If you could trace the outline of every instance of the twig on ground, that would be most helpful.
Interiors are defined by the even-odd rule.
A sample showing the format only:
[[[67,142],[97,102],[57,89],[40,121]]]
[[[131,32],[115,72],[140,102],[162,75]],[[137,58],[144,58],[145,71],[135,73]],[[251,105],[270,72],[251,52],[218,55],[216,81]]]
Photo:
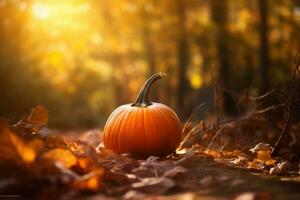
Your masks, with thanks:
[[[196,133],[200,130],[202,129],[203,125],[203,121],[200,122],[200,123],[190,130],[183,140],[182,141],[177,149],[180,150],[182,147],[191,136],[191,135]]]
[[[281,142],[283,138],[287,132],[290,126],[291,119],[291,115],[289,112],[287,119],[283,130],[281,134],[275,144],[273,149],[271,153],[272,156],[275,156],[278,152],[279,147]]]
[[[256,112],[251,113],[250,117],[252,117],[256,115],[258,115],[265,114],[265,113],[270,111],[274,111],[278,108],[280,108],[286,106],[286,103],[281,103],[281,104],[269,106],[269,107],[259,110],[255,111]]]
[[[275,144],[271,154],[273,156],[275,156],[278,152],[281,146],[281,144],[285,135],[286,135],[291,125],[292,117],[292,110],[294,106],[296,98],[296,94],[298,87],[296,80],[297,75],[300,74],[300,69],[299,71],[300,63],[300,55],[298,54],[296,54],[295,59],[295,68],[293,72],[293,77],[291,85],[290,94],[290,101],[288,101],[288,104],[286,109],[288,115],[286,120],[285,125],[278,139]]]
[[[185,133],[185,131],[187,128],[187,127],[191,125],[191,122],[190,122],[193,116],[196,111],[202,108],[206,105],[206,103],[202,103],[196,107],[192,112],[186,121],[183,127],[182,132],[183,133]],[[184,136],[183,136],[184,138],[181,143],[179,147],[177,149],[183,148],[182,147],[190,136],[196,132],[200,131],[196,129],[199,129],[200,125],[203,122],[201,121],[198,125],[193,128]]]
[[[222,128],[218,130],[211,140],[207,147],[207,149],[210,149],[211,146],[215,140],[221,133],[225,127],[222,127]]]
[[[249,94],[249,100],[254,101],[259,101],[264,99],[268,97],[272,94],[278,91],[276,90],[278,89],[273,89],[269,91],[264,94],[259,96],[255,96],[250,93]]]

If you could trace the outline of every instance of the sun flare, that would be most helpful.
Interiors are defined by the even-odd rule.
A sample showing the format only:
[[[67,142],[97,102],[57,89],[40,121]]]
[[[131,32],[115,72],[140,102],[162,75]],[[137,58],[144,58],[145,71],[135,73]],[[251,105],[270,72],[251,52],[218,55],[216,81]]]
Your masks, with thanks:
[[[33,4],[32,8],[32,12],[35,17],[42,20],[45,19],[47,19],[49,16],[49,10],[48,6],[42,3],[37,3]]]

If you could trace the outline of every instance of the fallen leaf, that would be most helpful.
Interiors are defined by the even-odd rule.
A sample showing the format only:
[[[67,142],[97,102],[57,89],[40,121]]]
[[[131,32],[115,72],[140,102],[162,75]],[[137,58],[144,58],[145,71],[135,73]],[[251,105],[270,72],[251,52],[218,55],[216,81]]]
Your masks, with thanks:
[[[61,178],[63,183],[67,183],[67,184],[75,180],[79,179],[79,175],[77,174],[73,171],[68,168],[64,167],[66,166],[60,162],[56,161],[55,163],[54,161],[54,166],[57,168],[61,175],[60,178],[60,180]],[[45,162],[42,163],[45,164]]]
[[[177,165],[181,164],[179,165],[184,165],[189,163],[193,161],[193,159],[196,154],[195,150],[189,150],[191,149],[187,150],[186,150],[184,154],[181,154],[182,157],[179,160],[175,161],[175,164]]]
[[[187,169],[181,166],[175,166],[175,167],[171,169],[166,171],[163,175],[164,177],[173,178],[186,176],[186,175],[188,171]]]
[[[86,173],[90,171],[94,168],[95,168],[96,164],[94,160],[93,159],[89,157],[84,157],[86,158],[77,158],[77,162],[76,165],[73,166],[72,169],[73,170],[80,173],[81,174],[82,174]]]
[[[270,160],[271,158],[271,151],[269,150],[259,150],[261,151],[257,151],[257,159],[267,161],[265,160]]]
[[[79,136],[79,139],[80,141],[85,143],[91,146],[95,149],[97,148],[102,141],[102,132],[98,129],[93,129],[95,130],[90,130],[85,132]]]
[[[220,158],[220,153],[217,151],[213,149],[207,148],[209,149],[207,149],[203,152],[208,155],[213,157],[214,158]]]
[[[249,162],[247,168],[250,169],[259,170],[263,170],[265,167],[264,161],[257,159],[255,159],[251,162]]]
[[[132,184],[132,188],[142,191],[147,192],[153,194],[161,194],[165,193],[170,189],[176,185],[174,181],[171,179],[163,177],[155,178],[157,177],[152,177],[150,178],[145,178],[138,182]]]
[[[262,160],[267,160],[271,159],[271,148],[269,144],[260,143],[256,145],[256,146],[249,150],[250,151],[253,153],[257,153],[257,159]]]
[[[72,186],[77,189],[83,190],[98,191],[100,187],[101,183],[101,179],[103,175],[105,170],[102,168],[97,168],[95,169],[87,174],[86,174],[82,176],[73,183]]]
[[[234,158],[238,157],[241,153],[239,150],[235,150],[233,151],[223,151],[222,153],[222,157],[227,158]]]
[[[270,169],[269,173],[272,175],[276,175],[283,174],[286,172],[287,172],[288,168],[288,162],[284,162],[286,161],[279,163]]]
[[[260,143],[259,143],[254,147],[249,150],[253,153],[259,151],[265,151],[270,150],[270,144]]]
[[[142,177],[151,177],[155,176],[158,177],[163,175],[166,171],[170,170],[176,166],[176,163],[172,160],[162,160],[161,158],[153,156],[151,156],[146,160],[140,161],[140,166],[132,170],[132,174],[133,173]]]
[[[241,165],[245,165],[249,162],[248,159],[242,156],[239,156],[230,162],[234,163],[232,164]]]
[[[24,117],[16,124],[13,127],[23,131],[23,132],[28,133],[26,132],[33,133],[38,133],[38,132],[42,127],[47,125],[48,121],[48,112],[44,106],[38,105],[32,109],[30,115],[26,117]]]
[[[72,152],[66,149],[55,148],[57,149],[53,149],[43,154],[43,158],[46,159],[50,160],[55,161],[61,162],[66,168],[70,168],[72,166],[76,164],[77,160],[77,159]]]
[[[47,109],[43,106],[41,105],[37,105],[39,106],[34,107],[31,112],[29,116],[26,118],[27,122],[34,124],[45,125],[48,123],[48,113]]]
[[[274,164],[278,161],[274,159],[270,159],[265,161],[265,165],[268,166],[274,165]]]
[[[199,183],[203,186],[206,187],[210,187],[215,185],[219,182],[212,176],[205,176],[207,177],[202,178]]]
[[[9,128],[5,124],[1,123],[0,124],[0,158],[1,162],[7,162],[11,161],[13,162],[17,162],[18,164],[31,163],[35,161],[36,155],[35,149],[38,148],[34,142],[30,145],[24,141],[18,136]]]
[[[254,163],[249,164],[252,165],[255,169],[255,165],[256,165],[261,161],[263,162],[265,166],[270,166],[275,164],[276,162],[276,160],[275,159],[271,159],[271,148],[269,144],[259,143],[253,148],[249,150],[253,153],[256,153],[257,155],[255,160]],[[256,166],[259,168],[261,167]]]

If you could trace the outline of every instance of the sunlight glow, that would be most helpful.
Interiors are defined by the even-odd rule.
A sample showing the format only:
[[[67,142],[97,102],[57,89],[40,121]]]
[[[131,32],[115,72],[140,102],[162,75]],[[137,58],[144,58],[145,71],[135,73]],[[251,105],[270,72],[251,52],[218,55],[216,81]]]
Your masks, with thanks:
[[[38,19],[44,20],[42,19],[47,19],[49,15],[49,10],[48,6],[42,3],[35,3],[32,7],[32,12],[34,16]]]

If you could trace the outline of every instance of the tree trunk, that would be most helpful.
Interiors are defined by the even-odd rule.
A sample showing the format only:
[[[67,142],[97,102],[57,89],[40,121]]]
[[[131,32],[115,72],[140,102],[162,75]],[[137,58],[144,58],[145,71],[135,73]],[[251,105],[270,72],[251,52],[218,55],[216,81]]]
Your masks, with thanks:
[[[228,10],[227,6],[228,0],[211,0],[212,19],[216,26],[217,32],[216,36],[217,58],[219,64],[218,71],[218,84],[226,88],[230,88],[230,83],[231,77],[230,73],[229,50],[227,42],[229,38],[229,34],[227,30],[227,25],[228,15],[227,17]],[[223,90],[222,94],[224,110],[227,114],[235,114],[236,110],[235,102],[230,94],[224,91]]]
[[[258,0],[259,5],[260,23],[259,27],[260,41],[260,90],[261,92],[265,92],[268,90],[269,86],[269,52],[268,33],[268,21],[267,23],[268,15],[268,1],[266,0]]]
[[[178,50],[178,64],[179,68],[178,73],[178,78],[177,99],[177,104],[180,114],[186,117],[188,116],[188,112],[186,108],[185,102],[184,100],[187,93],[188,87],[186,76],[186,72],[189,64],[188,49],[187,36],[185,28],[185,20],[186,22],[185,9],[184,0],[178,0],[178,10],[179,22],[178,27],[179,31]]]

